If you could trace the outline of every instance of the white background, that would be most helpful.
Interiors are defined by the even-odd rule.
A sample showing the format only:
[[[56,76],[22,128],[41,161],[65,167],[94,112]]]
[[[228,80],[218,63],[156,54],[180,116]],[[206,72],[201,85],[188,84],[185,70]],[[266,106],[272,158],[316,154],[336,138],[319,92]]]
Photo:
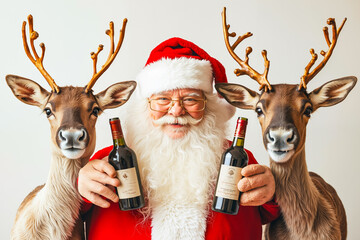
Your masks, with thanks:
[[[356,0],[311,0],[295,1],[277,0],[227,1],[223,0],[211,1],[207,0],[157,1],[106,1],[69,1],[12,0],[3,2],[0,11],[0,101],[1,105],[0,144],[1,148],[0,199],[0,239],[8,239],[17,208],[25,196],[36,186],[45,182],[50,163],[49,137],[50,132],[46,117],[38,108],[23,104],[13,96],[5,81],[5,74],[15,74],[35,80],[50,91],[49,86],[24,53],[21,36],[21,24],[30,12],[34,17],[35,30],[39,32],[40,36],[36,43],[44,42],[46,46],[45,67],[60,86],[71,85],[85,86],[92,76],[92,63],[89,52],[97,50],[98,43],[106,45],[99,61],[99,66],[106,60],[109,43],[108,36],[104,33],[109,21],[114,20],[117,40],[119,29],[125,16],[129,20],[122,49],[113,64],[94,86],[94,91],[99,92],[115,82],[134,79],[145,63],[149,53],[157,44],[171,37],[177,36],[193,41],[224,64],[230,82],[241,83],[255,90],[259,86],[251,79],[245,76],[238,78],[232,72],[238,66],[228,53],[223,41],[221,13],[223,7],[227,6],[227,20],[231,25],[231,30],[241,34],[250,31],[254,33],[253,37],[244,41],[238,48],[238,55],[243,56],[243,49],[249,45],[254,48],[250,62],[258,71],[263,72],[263,60],[260,53],[262,49],[267,49],[271,65],[268,79],[272,83],[298,83],[304,68],[311,58],[309,49],[314,47],[317,53],[322,49],[327,50],[322,30],[328,17],[335,17],[339,26],[344,17],[348,18],[333,54],[326,66],[307,87],[310,91],[329,80],[350,75],[360,76],[360,65],[358,60],[360,53],[360,2]],[[358,204],[360,198],[359,175],[360,163],[358,155],[360,143],[360,113],[359,109],[360,97],[358,83],[344,102],[331,108],[321,109],[314,113],[307,129],[306,153],[309,170],[317,172],[336,189],[346,208],[348,220],[348,239],[360,239],[359,219],[360,211]],[[268,158],[262,144],[261,132],[254,111],[238,111],[236,116],[241,115],[249,118],[246,147],[252,151],[260,163],[268,165]],[[119,110],[110,110],[101,116],[97,124],[97,149],[112,144],[107,118],[127,113]],[[229,126],[229,138],[231,139],[235,122],[235,117]]]

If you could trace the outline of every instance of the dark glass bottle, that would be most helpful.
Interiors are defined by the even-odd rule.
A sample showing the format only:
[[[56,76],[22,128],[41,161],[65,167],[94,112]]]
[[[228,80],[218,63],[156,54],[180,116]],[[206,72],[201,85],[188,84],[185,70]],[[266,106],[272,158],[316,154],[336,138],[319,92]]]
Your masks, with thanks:
[[[233,215],[235,215],[238,213],[239,205],[239,201],[241,193],[237,187],[238,181],[242,178],[241,171],[243,167],[247,166],[248,162],[248,156],[244,149],[244,141],[247,123],[247,118],[239,117],[237,121],[237,124],[233,141],[232,146],[227,149],[222,155],[220,169],[216,186],[215,193],[212,206],[212,210],[215,211]]]
[[[120,186],[115,189],[119,197],[119,205],[121,210],[132,210],[136,209],[141,208],[145,205],[142,188],[140,176],[137,163],[137,159],[135,154],[133,150],[128,147],[125,143],[124,137],[122,131],[119,118],[112,118],[109,120],[111,128],[113,140],[113,149],[109,155],[109,163],[114,167],[117,172],[117,176],[121,182]]]

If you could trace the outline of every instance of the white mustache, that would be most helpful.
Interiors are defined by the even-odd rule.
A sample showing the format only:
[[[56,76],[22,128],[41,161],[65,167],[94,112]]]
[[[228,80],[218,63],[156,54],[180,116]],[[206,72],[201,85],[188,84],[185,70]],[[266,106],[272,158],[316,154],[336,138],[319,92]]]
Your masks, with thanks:
[[[171,124],[190,125],[195,125],[199,123],[202,119],[203,118],[197,119],[195,119],[188,115],[184,116],[176,117],[170,115],[166,115],[158,119],[153,121],[154,123],[158,125]]]

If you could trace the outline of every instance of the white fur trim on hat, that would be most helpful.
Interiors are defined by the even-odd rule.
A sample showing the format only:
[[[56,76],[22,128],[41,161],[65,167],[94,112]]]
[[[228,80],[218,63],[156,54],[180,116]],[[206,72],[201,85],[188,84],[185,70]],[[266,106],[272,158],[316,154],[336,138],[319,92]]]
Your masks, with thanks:
[[[187,88],[193,88],[202,90],[209,93],[213,92],[213,73],[211,63],[206,60],[197,60],[199,59],[181,57],[173,59],[165,58],[147,65],[139,74],[136,79],[137,80],[140,93],[143,97],[149,97],[153,94],[169,90]]]

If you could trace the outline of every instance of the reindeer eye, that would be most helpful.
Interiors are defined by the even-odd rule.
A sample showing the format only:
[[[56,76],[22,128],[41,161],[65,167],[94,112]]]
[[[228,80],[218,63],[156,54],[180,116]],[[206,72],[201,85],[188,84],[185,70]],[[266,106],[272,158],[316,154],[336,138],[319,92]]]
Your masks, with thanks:
[[[45,108],[44,111],[48,119],[51,115],[53,115],[51,109],[49,108]]]
[[[100,108],[96,107],[95,107],[92,112],[92,116],[93,114],[95,117],[99,117],[98,116],[100,112]]]
[[[256,112],[258,117],[259,117],[264,114],[263,113],[263,112],[261,108],[259,107],[258,106],[255,110],[255,112]]]
[[[308,117],[310,117],[310,116],[313,111],[312,106],[311,108],[310,106],[306,108],[304,112],[304,115]]]

